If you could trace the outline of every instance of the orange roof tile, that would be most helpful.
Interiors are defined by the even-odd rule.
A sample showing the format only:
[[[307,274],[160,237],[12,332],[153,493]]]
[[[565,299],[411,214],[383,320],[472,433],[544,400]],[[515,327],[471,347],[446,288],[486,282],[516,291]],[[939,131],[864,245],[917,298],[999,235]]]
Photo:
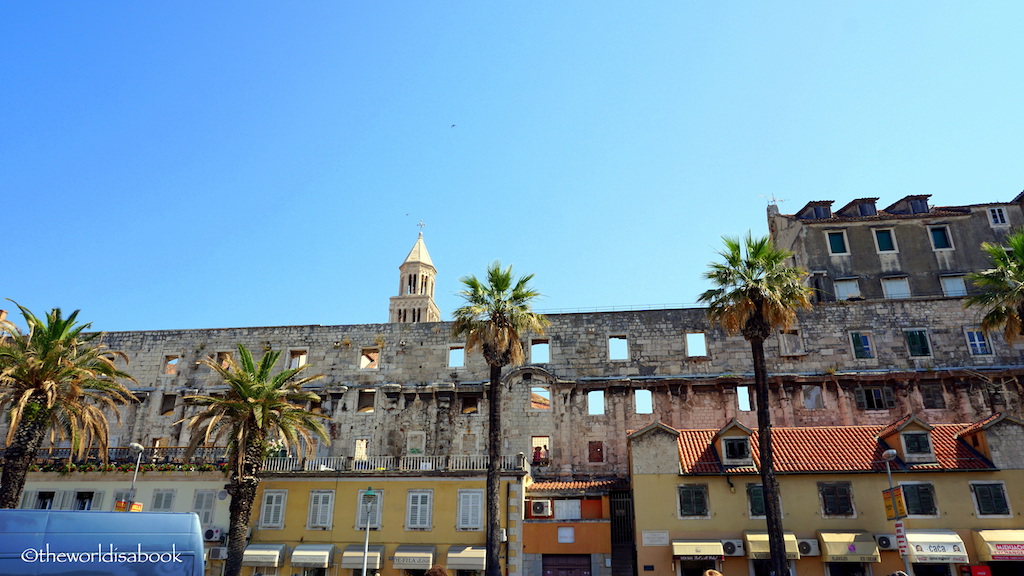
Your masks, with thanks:
[[[535,482],[527,487],[527,493],[550,492],[586,492],[605,491],[617,489],[625,489],[629,483],[621,479],[603,479],[601,480],[589,480],[543,481]]]

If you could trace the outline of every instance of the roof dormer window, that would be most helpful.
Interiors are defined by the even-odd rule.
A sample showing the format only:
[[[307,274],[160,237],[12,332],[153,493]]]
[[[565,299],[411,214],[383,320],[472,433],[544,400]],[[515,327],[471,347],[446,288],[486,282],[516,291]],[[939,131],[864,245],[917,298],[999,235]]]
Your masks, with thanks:
[[[928,213],[929,209],[928,202],[927,198],[914,198],[909,200],[910,209],[912,214]]]
[[[905,458],[906,462],[931,462],[935,460],[933,449],[928,432],[905,432],[901,434],[901,439],[903,443]]]
[[[724,463],[729,464],[749,464],[752,462],[751,458],[749,438],[745,437],[723,438],[723,449],[725,454]]]

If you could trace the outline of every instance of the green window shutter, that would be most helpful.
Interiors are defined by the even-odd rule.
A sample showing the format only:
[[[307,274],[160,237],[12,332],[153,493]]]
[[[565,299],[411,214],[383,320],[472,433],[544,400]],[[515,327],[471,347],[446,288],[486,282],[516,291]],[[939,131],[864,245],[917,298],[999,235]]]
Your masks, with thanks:
[[[854,395],[857,408],[863,410],[867,409],[866,394],[865,390],[861,387],[854,388]]]
[[[896,403],[893,390],[887,386],[882,388],[883,399],[886,408],[894,408],[896,405]]]
[[[749,485],[747,489],[750,506],[750,514],[753,516],[764,516],[766,513],[763,489],[761,485]]]

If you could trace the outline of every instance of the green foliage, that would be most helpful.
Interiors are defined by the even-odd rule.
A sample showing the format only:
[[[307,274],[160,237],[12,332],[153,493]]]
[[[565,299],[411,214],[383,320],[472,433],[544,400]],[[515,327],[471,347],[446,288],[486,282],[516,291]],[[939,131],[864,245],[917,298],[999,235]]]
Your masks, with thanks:
[[[1003,244],[983,243],[981,248],[987,255],[992,268],[981,272],[969,274],[968,278],[976,291],[965,300],[965,307],[977,307],[983,309],[981,327],[985,332],[1002,328],[1004,337],[1009,344],[1024,338],[1024,230],[1018,229],[1009,234]]]

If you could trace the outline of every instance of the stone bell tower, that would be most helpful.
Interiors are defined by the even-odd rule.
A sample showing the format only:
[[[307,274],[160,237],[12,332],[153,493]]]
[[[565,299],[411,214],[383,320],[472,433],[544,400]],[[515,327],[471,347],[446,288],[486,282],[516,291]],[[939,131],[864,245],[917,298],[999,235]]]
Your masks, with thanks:
[[[399,294],[390,298],[389,315],[389,323],[440,322],[440,312],[433,299],[435,286],[436,270],[433,265],[424,243],[422,230],[417,240],[404,262],[400,266]]]

